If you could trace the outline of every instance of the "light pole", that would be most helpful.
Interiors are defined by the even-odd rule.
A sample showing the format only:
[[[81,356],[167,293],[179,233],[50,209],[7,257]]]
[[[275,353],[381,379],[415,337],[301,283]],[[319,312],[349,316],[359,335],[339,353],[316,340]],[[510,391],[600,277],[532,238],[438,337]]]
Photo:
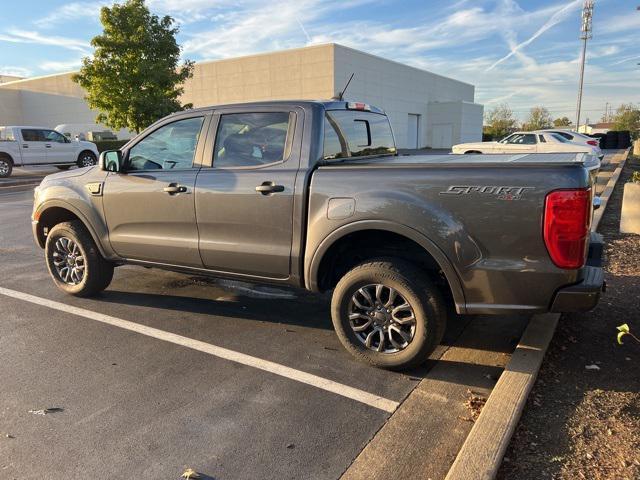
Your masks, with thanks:
[[[586,55],[587,41],[592,38],[592,20],[594,5],[594,0],[585,0],[582,12],[581,39],[583,41],[581,61],[580,75],[578,95],[576,115],[576,127],[579,132],[582,97],[583,92],[584,74]]]

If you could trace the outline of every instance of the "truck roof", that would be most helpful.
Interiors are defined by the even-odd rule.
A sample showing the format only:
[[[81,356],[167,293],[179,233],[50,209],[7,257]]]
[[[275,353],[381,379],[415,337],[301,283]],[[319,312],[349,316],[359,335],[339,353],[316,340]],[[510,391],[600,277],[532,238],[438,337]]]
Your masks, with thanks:
[[[254,106],[258,107],[265,106],[293,106],[321,106],[326,110],[348,110],[350,104],[355,104],[366,105],[368,111],[381,114],[385,113],[383,109],[361,102],[355,102],[341,101],[332,99],[328,100],[285,100],[263,101],[236,103],[229,104],[213,105],[195,108],[185,112],[204,111],[217,108],[228,108]],[[175,112],[174,114],[184,113],[185,111],[180,112]]]

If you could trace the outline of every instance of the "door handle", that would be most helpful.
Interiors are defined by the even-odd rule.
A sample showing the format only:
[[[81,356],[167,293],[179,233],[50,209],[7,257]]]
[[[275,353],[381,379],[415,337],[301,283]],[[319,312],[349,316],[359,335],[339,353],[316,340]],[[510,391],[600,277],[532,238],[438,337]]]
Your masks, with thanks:
[[[23,143],[22,148],[29,148],[29,145],[25,144],[24,145]]]
[[[256,192],[258,192],[264,195],[268,195],[272,193],[283,192],[285,189],[283,185],[277,185],[272,181],[270,182],[264,182],[260,185],[255,187]]]
[[[170,194],[168,195],[173,195],[179,193],[187,193],[188,190],[186,186],[183,186],[175,184],[171,184],[168,186],[163,188],[164,192]]]
[[[47,148],[51,148],[52,147],[51,144],[46,144],[45,147]]]

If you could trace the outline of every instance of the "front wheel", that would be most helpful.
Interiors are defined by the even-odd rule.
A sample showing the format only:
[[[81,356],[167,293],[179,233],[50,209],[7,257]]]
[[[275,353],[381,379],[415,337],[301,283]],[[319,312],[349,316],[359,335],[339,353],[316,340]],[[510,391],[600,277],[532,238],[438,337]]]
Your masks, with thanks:
[[[355,267],[340,280],[334,291],[332,299],[332,318],[335,330],[343,346],[356,357],[378,367],[393,369],[401,369],[415,367],[423,363],[441,341],[446,327],[446,308],[440,292],[423,272],[404,260],[394,259],[381,259],[365,262]]]
[[[97,164],[97,159],[94,153],[90,151],[82,151],[78,158],[77,164],[79,168],[92,166]]]
[[[13,167],[13,163],[10,158],[4,156],[0,156],[0,178],[5,178],[10,176],[12,172]]]
[[[47,236],[45,247],[45,253],[48,269],[57,287],[66,293],[77,296],[85,297],[94,295],[108,287],[113,277],[114,266],[102,257],[93,239],[83,224],[78,220],[60,223],[52,228]]]

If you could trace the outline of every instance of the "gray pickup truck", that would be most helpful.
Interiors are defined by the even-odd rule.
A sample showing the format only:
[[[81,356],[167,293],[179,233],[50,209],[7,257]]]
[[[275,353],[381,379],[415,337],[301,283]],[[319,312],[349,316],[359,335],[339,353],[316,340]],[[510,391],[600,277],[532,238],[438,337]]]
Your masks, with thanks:
[[[35,240],[45,251],[47,266],[57,287],[71,295],[92,296],[110,285],[115,265],[130,264],[304,288],[314,292],[333,291],[331,310],[335,329],[344,346],[357,357],[384,368],[406,368],[422,363],[442,339],[448,314],[501,314],[515,312],[562,312],[588,310],[596,305],[604,284],[601,264],[602,240],[590,232],[593,204],[592,182],[587,165],[588,154],[477,155],[398,155],[389,121],[383,111],[365,104],[330,101],[285,101],[211,107],[176,113],[157,122],[118,151],[102,153],[98,166],[49,175],[36,189],[32,220]]]

